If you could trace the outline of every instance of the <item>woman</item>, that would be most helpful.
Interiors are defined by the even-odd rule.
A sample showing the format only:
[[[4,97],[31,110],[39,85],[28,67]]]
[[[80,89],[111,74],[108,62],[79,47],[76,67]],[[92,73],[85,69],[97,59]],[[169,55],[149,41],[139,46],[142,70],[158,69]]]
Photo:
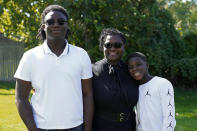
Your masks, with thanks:
[[[99,43],[100,49],[102,49],[104,53],[104,59],[101,60],[93,64],[93,85],[95,101],[95,112],[93,124],[93,131],[135,131],[135,113],[133,112],[133,108],[136,104],[138,99],[138,85],[136,81],[130,77],[127,68],[126,64],[121,61],[122,56],[124,52],[124,48],[125,46],[126,40],[123,34],[119,31],[115,29],[108,29],[104,29],[101,33],[99,40],[100,44]]]
[[[135,52],[135,53],[130,54],[127,59],[127,62],[130,75],[136,80],[140,82],[139,91],[139,100],[137,106],[137,127],[138,131],[174,131],[174,130],[176,123],[175,116],[174,95],[174,91],[171,82],[164,78],[156,76],[151,76],[153,75],[149,74],[148,68],[148,64],[147,59],[145,55],[139,52]]]

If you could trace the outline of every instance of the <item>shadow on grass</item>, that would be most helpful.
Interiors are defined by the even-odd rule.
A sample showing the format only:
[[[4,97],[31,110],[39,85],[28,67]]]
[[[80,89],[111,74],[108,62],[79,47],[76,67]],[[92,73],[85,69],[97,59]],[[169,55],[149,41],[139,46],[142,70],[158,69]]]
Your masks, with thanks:
[[[197,123],[196,125],[197,121],[197,116],[194,115],[190,117],[178,117],[177,115],[176,120],[177,120],[176,127],[175,131],[196,131],[197,129]]]
[[[0,80],[0,89],[11,90],[15,88],[15,82],[1,82]]]
[[[197,90],[195,89],[190,90],[180,89],[175,89],[175,100],[176,118],[177,122],[176,129],[175,131],[197,131],[197,102],[196,104],[197,98]]]

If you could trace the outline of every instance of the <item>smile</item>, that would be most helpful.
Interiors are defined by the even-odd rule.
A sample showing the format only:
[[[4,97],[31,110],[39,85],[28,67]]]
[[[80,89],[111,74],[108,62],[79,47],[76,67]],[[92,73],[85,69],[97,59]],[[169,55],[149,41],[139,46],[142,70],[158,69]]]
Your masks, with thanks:
[[[140,75],[140,73],[138,72],[133,74],[135,75],[133,76],[137,76],[136,77]]]
[[[59,30],[53,30],[52,33],[56,34],[57,33],[58,34],[62,32]]]
[[[116,53],[114,52],[110,52],[110,55],[116,55]]]

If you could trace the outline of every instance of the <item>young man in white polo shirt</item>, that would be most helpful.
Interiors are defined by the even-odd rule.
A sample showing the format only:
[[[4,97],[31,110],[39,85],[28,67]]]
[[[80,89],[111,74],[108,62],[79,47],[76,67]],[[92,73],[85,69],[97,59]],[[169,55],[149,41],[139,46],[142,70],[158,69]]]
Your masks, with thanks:
[[[93,104],[92,83],[91,79],[92,75],[92,71],[91,62],[86,51],[81,48],[71,45],[67,41],[69,29],[68,24],[68,16],[66,11],[63,7],[56,5],[50,5],[42,12],[42,24],[38,36],[43,40],[43,44],[32,49],[24,53],[14,77],[16,78],[16,103],[18,111],[21,117],[29,131],[61,130],[72,131],[91,131],[93,111]],[[31,99],[31,104],[28,99],[32,87],[35,91]]]

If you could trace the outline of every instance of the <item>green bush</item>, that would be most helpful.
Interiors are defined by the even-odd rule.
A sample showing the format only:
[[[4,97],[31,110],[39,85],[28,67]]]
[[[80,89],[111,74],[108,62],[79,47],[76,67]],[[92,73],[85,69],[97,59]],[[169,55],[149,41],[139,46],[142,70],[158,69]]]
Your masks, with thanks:
[[[144,53],[148,58],[150,65],[150,70],[152,74],[162,76],[174,81],[175,82],[181,79],[181,84],[185,84],[196,81],[197,68],[196,63],[197,53],[196,40],[197,36],[193,34],[189,34],[182,39],[174,27],[175,22],[168,10],[165,9],[163,3],[158,3],[157,0],[142,0],[138,1],[134,0],[77,0],[51,0],[47,1],[30,0],[25,2],[22,0],[13,1],[5,0],[0,4],[0,7],[4,7],[3,11],[9,14],[6,18],[7,19],[0,22],[0,27],[4,29],[4,34],[11,38],[18,38],[18,37],[26,43],[27,48],[31,48],[39,44],[38,40],[36,40],[36,36],[42,10],[49,4],[58,4],[63,6],[68,10],[70,18],[69,23],[71,30],[71,34],[68,41],[73,44],[81,47],[87,50],[93,62],[103,58],[103,53],[99,51],[98,44],[99,35],[103,28],[113,27],[118,29],[126,35],[127,39],[127,43],[124,60],[128,54],[134,51],[139,51]],[[5,23],[9,16],[11,24]],[[31,17],[26,17],[28,13]],[[26,35],[20,35],[21,32]]]

